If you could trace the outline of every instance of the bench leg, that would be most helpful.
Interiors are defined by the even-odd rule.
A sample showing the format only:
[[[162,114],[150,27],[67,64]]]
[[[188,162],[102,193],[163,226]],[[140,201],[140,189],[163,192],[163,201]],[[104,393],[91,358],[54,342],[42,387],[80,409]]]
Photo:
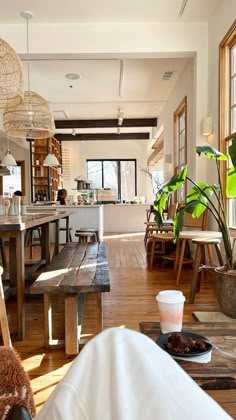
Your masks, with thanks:
[[[101,292],[96,292],[97,311],[97,333],[100,333],[103,329],[103,296]]]
[[[65,348],[66,354],[73,355],[74,355],[78,354],[79,350],[78,339],[78,294],[71,294],[65,296]]]
[[[44,296],[44,343],[46,348],[48,348],[50,347],[50,343],[52,343],[52,312],[51,297],[50,295],[45,293]]]

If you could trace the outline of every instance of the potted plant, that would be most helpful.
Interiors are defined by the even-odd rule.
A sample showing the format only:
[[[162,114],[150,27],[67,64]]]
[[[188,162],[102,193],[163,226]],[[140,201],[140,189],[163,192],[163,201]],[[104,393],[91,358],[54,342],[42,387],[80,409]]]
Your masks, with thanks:
[[[162,215],[165,208],[169,193],[177,190],[187,180],[192,184],[192,188],[188,192],[186,196],[185,204],[177,210],[174,222],[174,242],[176,242],[182,229],[184,221],[184,212],[190,213],[193,218],[198,217],[207,209],[215,220],[222,235],[222,240],[225,253],[225,263],[224,267],[219,267],[215,269],[215,278],[216,294],[222,310],[225,314],[236,319],[236,265],[233,259],[233,252],[229,228],[227,221],[225,202],[222,182],[220,174],[220,161],[229,161],[231,166],[227,168],[225,192],[227,198],[236,198],[236,137],[232,137],[232,142],[229,148],[229,155],[222,153],[210,145],[196,146],[195,151],[199,156],[203,155],[207,158],[215,160],[216,166],[216,182],[210,185],[205,182],[196,182],[187,175],[187,165],[176,175],[175,175],[160,188],[156,195],[156,199],[154,203],[154,207],[156,211],[156,221],[160,227],[162,223]]]

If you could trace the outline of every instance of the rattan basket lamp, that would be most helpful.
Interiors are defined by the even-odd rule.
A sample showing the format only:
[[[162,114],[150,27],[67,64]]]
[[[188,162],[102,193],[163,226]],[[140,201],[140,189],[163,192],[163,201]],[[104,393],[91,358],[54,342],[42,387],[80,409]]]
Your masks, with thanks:
[[[25,93],[23,102],[16,106],[5,109],[3,116],[3,121],[6,133],[12,137],[28,139],[45,139],[53,136],[55,129],[53,114],[47,102],[44,98],[33,91],[30,90],[29,64],[29,58],[27,64],[28,68],[28,89]],[[31,11],[25,11],[20,14],[26,19],[27,25],[27,56],[29,57],[29,46],[28,23],[29,19],[33,17]]]
[[[5,108],[18,105],[23,101],[24,94],[23,83],[23,71],[21,62],[15,51],[7,42],[0,38],[0,108],[4,109]]]

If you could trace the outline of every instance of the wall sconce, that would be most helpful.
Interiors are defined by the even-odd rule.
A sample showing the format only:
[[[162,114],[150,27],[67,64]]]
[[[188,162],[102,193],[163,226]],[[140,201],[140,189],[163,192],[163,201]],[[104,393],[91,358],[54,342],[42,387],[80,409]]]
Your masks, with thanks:
[[[208,136],[212,134],[213,130],[213,126],[212,117],[207,117],[202,120],[201,130],[201,134],[204,136]]]

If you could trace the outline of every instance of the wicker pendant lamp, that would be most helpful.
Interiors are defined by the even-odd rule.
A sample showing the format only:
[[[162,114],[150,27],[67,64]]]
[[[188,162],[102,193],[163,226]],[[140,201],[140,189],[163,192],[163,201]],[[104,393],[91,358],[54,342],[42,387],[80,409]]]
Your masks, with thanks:
[[[4,108],[17,105],[22,102],[24,96],[23,83],[23,73],[21,61],[14,50],[7,42],[0,38],[0,108]]]
[[[46,100],[36,93],[30,90],[29,65],[29,60],[28,62],[28,91],[25,92],[23,102],[16,106],[5,110],[3,114],[3,121],[6,132],[9,136],[13,137],[31,139],[41,139],[52,137],[55,131],[55,126],[52,112]],[[27,25],[27,54],[29,55],[28,21],[32,16],[32,12],[26,11],[21,14],[26,19]]]

